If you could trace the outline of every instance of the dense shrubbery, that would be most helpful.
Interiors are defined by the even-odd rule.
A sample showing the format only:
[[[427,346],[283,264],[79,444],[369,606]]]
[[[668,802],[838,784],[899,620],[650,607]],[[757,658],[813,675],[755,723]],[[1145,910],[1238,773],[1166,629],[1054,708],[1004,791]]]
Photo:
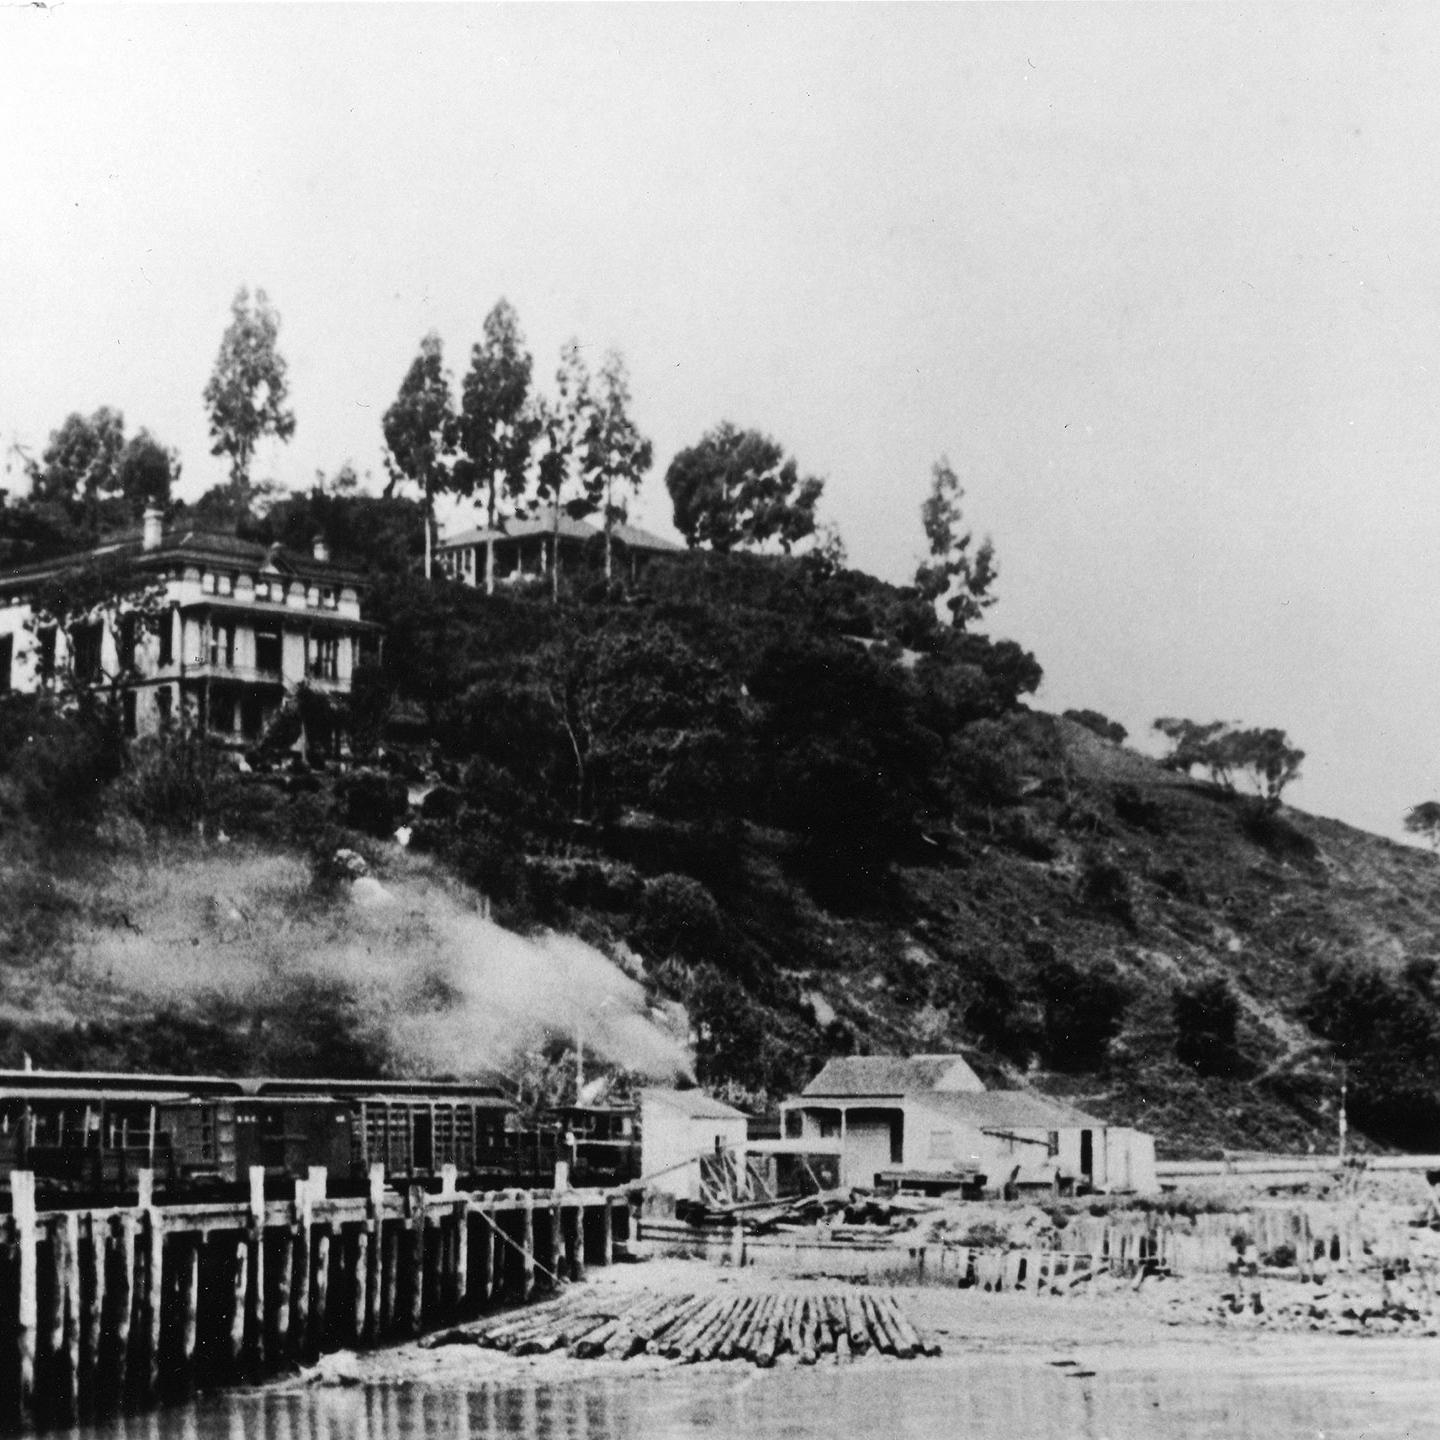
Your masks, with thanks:
[[[1317,966],[1301,1013],[1312,1029],[1331,1043],[1335,1060],[1345,1067],[1349,1079],[1351,1121],[1368,1134],[1399,1145],[1430,1150],[1440,1147],[1440,999],[1433,960],[1413,962],[1401,975],[1391,975],[1368,963],[1333,963]]]
[[[1176,1057],[1203,1076],[1234,1074],[1241,1066],[1237,1039],[1241,1005],[1228,982],[1219,976],[1199,981],[1177,990],[1173,998],[1172,1009],[1176,1032]]]

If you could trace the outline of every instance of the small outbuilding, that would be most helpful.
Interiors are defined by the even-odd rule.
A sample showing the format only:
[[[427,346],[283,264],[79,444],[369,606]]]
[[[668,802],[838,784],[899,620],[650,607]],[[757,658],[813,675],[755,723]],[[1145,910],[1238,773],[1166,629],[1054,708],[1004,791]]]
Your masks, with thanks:
[[[748,1119],[745,1113],[696,1089],[683,1090],[655,1087],[641,1091],[641,1174],[648,1189],[671,1195],[677,1199],[701,1200],[704,1175],[718,1154],[727,1154],[742,1165],[746,1148]]]

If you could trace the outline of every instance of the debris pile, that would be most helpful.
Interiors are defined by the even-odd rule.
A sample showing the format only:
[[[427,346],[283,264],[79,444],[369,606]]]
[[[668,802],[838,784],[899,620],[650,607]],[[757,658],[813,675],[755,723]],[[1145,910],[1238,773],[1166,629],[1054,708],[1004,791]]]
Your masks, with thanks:
[[[656,1355],[685,1364],[709,1360],[745,1360],[766,1369],[782,1356],[791,1354],[799,1365],[814,1365],[827,1354],[840,1361],[870,1352],[901,1359],[940,1355],[940,1345],[910,1322],[891,1293],[797,1293],[757,1291],[723,1295],[641,1293],[622,1297],[571,1295],[508,1316],[441,1332],[420,1342],[426,1348],[465,1344],[506,1351],[517,1356],[564,1352],[575,1358],[627,1359],[641,1354]]]

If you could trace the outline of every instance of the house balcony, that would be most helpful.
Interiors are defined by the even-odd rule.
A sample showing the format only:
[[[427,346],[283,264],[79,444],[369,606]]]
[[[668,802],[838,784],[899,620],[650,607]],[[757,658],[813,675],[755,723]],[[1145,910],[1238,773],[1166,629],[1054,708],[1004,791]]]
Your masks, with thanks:
[[[222,662],[200,662],[187,664],[184,668],[184,678],[227,681],[244,685],[279,687],[283,686],[283,677],[280,669],[263,669],[251,666],[229,665]]]

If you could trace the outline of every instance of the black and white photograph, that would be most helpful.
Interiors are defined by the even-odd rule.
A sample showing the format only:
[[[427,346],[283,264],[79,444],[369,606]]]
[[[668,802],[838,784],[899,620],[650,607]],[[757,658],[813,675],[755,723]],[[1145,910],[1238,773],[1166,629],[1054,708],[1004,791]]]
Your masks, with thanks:
[[[18,0],[0,7],[0,1435],[107,1440],[1419,1440],[1440,1424],[1440,631],[1440,8],[1428,3],[618,3],[150,3]]]

